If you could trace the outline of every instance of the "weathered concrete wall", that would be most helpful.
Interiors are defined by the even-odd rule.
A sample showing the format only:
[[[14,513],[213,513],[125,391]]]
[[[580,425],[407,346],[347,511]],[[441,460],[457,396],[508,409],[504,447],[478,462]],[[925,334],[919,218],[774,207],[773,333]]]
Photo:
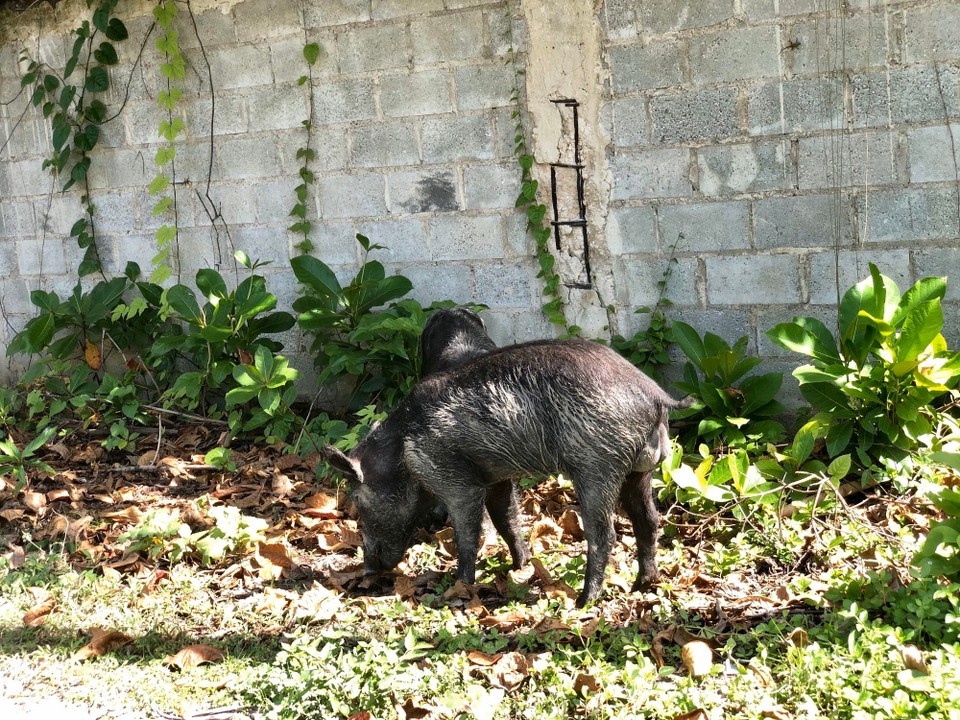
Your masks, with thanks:
[[[842,288],[863,276],[871,260],[903,285],[930,273],[955,273],[960,259],[960,195],[955,137],[960,129],[960,2],[925,0],[834,2],[758,0],[573,0],[306,0],[301,4],[254,0],[194,0],[197,32],[184,11],[177,21],[189,66],[180,113],[188,127],[177,143],[180,248],[177,268],[186,283],[204,265],[232,268],[232,248],[275,262],[265,272],[286,307],[297,294],[287,262],[299,237],[288,231],[306,118],[314,111],[317,182],[309,204],[318,256],[346,276],[358,267],[357,231],[390,248],[380,258],[413,280],[418,298],[487,302],[489,326],[500,343],[552,334],[539,311],[541,287],[524,217],[513,208],[521,177],[513,152],[511,45],[527,73],[519,79],[529,144],[537,156],[542,201],[550,205],[548,162],[568,162],[573,150],[570,120],[552,100],[577,100],[593,288],[567,288],[568,318],[598,337],[608,323],[625,334],[637,328],[636,307],[651,304],[673,245],[678,262],[668,289],[677,317],[730,338],[749,334],[758,353],[779,356],[762,331],[796,313],[829,316],[836,301],[836,264]],[[2,347],[33,313],[28,290],[38,287],[65,292],[73,286],[80,253],[67,233],[80,214],[79,192],[61,194],[41,165],[51,148],[50,126],[19,92],[19,49],[61,69],[72,42],[67,33],[90,13],[82,0],[65,0],[0,22],[0,102],[0,190],[0,294]],[[91,186],[102,258],[113,273],[132,258],[148,267],[156,225],[146,187],[157,171],[159,60],[151,38],[132,77],[129,73],[149,28],[152,3],[138,0],[119,4],[132,36],[123,44],[107,103],[111,114],[122,108],[93,155]],[[583,249],[569,232],[558,255],[561,276],[573,285],[583,280]],[[313,91],[296,81],[307,70],[300,51],[307,41],[321,44]],[[947,316],[953,342],[960,340],[960,282],[952,277]],[[208,182],[223,222],[212,223],[200,200]],[[286,350],[303,371],[311,365],[293,334]],[[570,185],[560,181],[561,211],[570,204]]]
[[[838,265],[841,291],[868,274],[867,263],[872,261],[902,286],[934,273],[950,275],[946,321],[951,342],[960,341],[960,189],[957,182],[960,99],[960,2],[935,0],[906,2],[817,2],[774,0],[690,0],[679,2],[609,0],[601,11],[611,78],[607,116],[612,138],[610,161],[614,178],[608,237],[622,259],[618,280],[621,302],[630,306],[653,301],[653,284],[674,242],[679,263],[668,290],[678,316],[697,327],[733,338],[749,334],[756,352],[775,357],[782,352],[765,337],[764,330],[799,313],[835,319]]]

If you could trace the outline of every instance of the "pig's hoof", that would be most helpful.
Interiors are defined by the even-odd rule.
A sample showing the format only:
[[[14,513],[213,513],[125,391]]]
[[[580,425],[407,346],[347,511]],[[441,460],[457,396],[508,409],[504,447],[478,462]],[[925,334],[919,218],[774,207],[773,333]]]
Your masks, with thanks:
[[[631,589],[634,592],[644,592],[652,590],[658,579],[657,573],[647,574],[637,577]]]

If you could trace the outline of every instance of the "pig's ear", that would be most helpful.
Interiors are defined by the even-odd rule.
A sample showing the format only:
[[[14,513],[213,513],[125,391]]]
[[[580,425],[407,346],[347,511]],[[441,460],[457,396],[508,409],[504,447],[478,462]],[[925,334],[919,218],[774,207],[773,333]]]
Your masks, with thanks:
[[[326,445],[322,452],[324,458],[332,467],[343,475],[348,482],[358,484],[363,482],[363,476],[359,461],[351,458],[338,449],[331,445]]]

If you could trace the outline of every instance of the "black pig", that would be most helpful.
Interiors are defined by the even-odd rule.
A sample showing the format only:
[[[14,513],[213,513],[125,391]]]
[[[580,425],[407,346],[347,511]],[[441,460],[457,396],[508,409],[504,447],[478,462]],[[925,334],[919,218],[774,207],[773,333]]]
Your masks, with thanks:
[[[348,480],[361,518],[366,573],[374,574],[392,569],[402,559],[423,512],[435,497],[449,509],[458,549],[458,579],[473,584],[483,505],[511,551],[515,567],[524,564],[530,555],[521,540],[517,504],[511,501],[514,478],[561,473],[572,482],[580,503],[587,545],[586,581],[576,603],[582,607],[598,596],[615,536],[612,517],[619,500],[634,526],[639,567],[634,590],[646,590],[656,581],[655,546],[659,518],[651,491],[651,472],[663,458],[668,444],[668,411],[691,403],[672,399],[657,384],[608,347],[581,340],[535,342],[501,348],[450,371],[425,377],[384,422],[377,427],[348,455],[328,446],[327,458]]]
[[[425,376],[460,366],[497,348],[497,346],[487,333],[482,320],[476,312],[464,307],[437,310],[425,324],[421,339],[421,375]]]

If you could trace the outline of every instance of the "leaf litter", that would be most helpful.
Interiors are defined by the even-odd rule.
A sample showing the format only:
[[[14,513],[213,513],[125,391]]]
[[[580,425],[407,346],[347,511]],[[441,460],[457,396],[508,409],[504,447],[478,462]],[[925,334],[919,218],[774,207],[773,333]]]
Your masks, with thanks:
[[[233,597],[256,597],[255,610],[276,621],[273,632],[287,631],[299,625],[332,622],[353,605],[373,617],[382,612],[379,603],[440,604],[471,618],[478,628],[512,640],[501,652],[465,651],[469,675],[489,689],[475,695],[479,713],[493,712],[504,693],[516,692],[546,660],[535,650],[518,650],[515,638],[529,635],[542,643],[580,645],[603,623],[617,627],[634,626],[651,637],[649,655],[661,667],[678,656],[691,679],[709,673],[715,662],[716,641],[696,637],[679,625],[658,626],[651,614],[657,603],[648,595],[629,594],[635,549],[626,519],[617,517],[618,536],[604,599],[575,625],[562,617],[544,616],[539,598],[572,610],[577,591],[543,558],[572,557],[584,552],[583,527],[570,486],[551,478],[521,496],[527,533],[536,556],[527,569],[508,572],[497,569],[490,580],[471,586],[456,582],[437,592],[455,568],[456,549],[450,528],[418,538],[427,545],[412,548],[396,573],[373,584],[365,580],[357,553],[362,544],[355,511],[343,490],[314,476],[315,462],[268,446],[233,452],[237,472],[225,472],[197,461],[203,456],[192,451],[205,440],[203,430],[184,429],[158,456],[155,447],[111,465],[95,440],[72,448],[61,443],[44,458],[58,470],[52,478],[36,478],[18,494],[10,480],[0,484],[0,531],[11,549],[4,556],[11,571],[24,566],[23,537],[68,539],[75,547],[68,559],[76,568],[119,578],[138,578],[145,598],[168,579],[168,563],[141,551],[132,552],[119,538],[144,522],[150,510],[167,509],[195,519],[199,499],[234,507],[268,523],[262,539],[210,568],[225,604]],[[714,632],[715,639],[786,611],[801,613],[822,607],[828,586],[812,571],[802,593],[792,590],[788,580],[804,573],[780,567],[776,571],[712,576],[697,559],[702,529],[687,533],[678,522],[678,535],[691,548],[676,565],[662,567],[677,606]],[[96,627],[89,630],[90,641],[71,656],[76,661],[93,660],[131,645],[135,639],[123,632]],[[159,659],[164,666],[182,670],[224,660],[223,651],[203,643],[193,643]],[[864,521],[894,525],[914,515],[925,519],[922,508],[876,503],[863,509]],[[23,626],[38,629],[57,608],[57,598],[48,594],[23,613]],[[400,698],[395,709],[399,717],[445,717],[432,702]],[[575,693],[584,698],[600,693],[603,681],[586,668],[571,677]],[[904,668],[924,673],[922,655],[911,646],[903,646]],[[519,584],[529,588],[528,602],[508,605],[507,598]],[[785,642],[801,649],[808,642],[799,628]],[[504,562],[510,558],[501,542],[485,551]],[[780,706],[764,709],[764,717],[783,717]],[[707,717],[703,709],[675,717]]]

